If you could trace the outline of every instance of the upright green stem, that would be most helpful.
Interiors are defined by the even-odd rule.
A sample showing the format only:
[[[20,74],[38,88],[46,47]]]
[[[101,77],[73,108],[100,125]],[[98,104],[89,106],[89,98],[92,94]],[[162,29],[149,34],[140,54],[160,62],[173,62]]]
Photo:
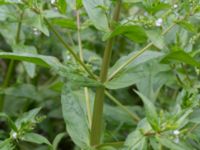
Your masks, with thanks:
[[[20,16],[20,19],[18,25],[16,37],[16,43],[17,45],[20,41],[20,36],[22,23],[24,12],[25,11],[23,11]]]
[[[92,118],[92,122],[90,142],[91,146],[99,145],[100,144],[101,136],[102,124],[103,112],[104,96],[105,88],[103,87],[99,87],[101,88],[97,88],[94,105],[93,115]],[[100,80],[103,84],[107,79],[107,77],[110,61],[112,52],[113,40],[114,39],[109,39],[107,42],[104,52],[103,62],[101,68],[100,76]],[[119,17],[121,2],[121,0],[118,0],[115,10],[113,18],[114,21],[118,21]]]
[[[51,28],[49,29],[53,30],[54,29],[54,33],[56,32],[57,33],[56,36],[60,38],[57,39],[64,45],[64,42],[66,46],[67,44],[65,42],[55,29],[53,28],[51,24],[50,24],[48,21],[49,25],[51,25]],[[116,97],[114,101],[114,99],[110,99],[115,103],[126,112],[128,112],[127,108],[125,107],[122,108],[123,105],[118,101],[116,99]],[[93,75],[89,77],[93,77],[92,78],[97,80],[99,78],[93,73],[92,72]],[[109,92],[104,93],[109,97],[107,98],[111,98],[111,94],[109,94]],[[129,112],[129,114],[132,113],[132,116],[135,116],[135,114],[133,114],[133,112]],[[88,71],[86,70],[85,70],[86,72]],[[114,98],[113,95],[112,97]],[[79,60],[78,62],[80,62]]]
[[[10,82],[11,77],[14,67],[14,62],[15,64],[14,60],[10,60],[10,61],[7,72],[6,71],[6,75],[3,83],[2,89],[5,89],[9,84],[9,80]],[[23,11],[20,16],[19,21],[17,28],[16,38],[15,40],[16,44],[19,43],[20,39],[20,35],[21,31],[22,21],[24,13]],[[4,101],[4,95],[1,95],[0,98],[0,111],[3,111]]]
[[[80,14],[78,9],[76,12],[77,21],[76,19],[77,25],[77,33],[78,41],[79,51],[79,55],[81,60],[84,61],[83,58],[83,52],[81,39],[80,30]]]
[[[48,24],[50,28],[56,35],[56,36],[61,43],[67,48],[66,45],[67,45],[60,35],[59,34],[52,26],[48,21]],[[110,99],[117,104],[120,108],[122,108],[122,110],[125,110],[127,112],[129,111],[124,109],[126,109],[124,106],[123,109],[121,106],[123,105],[118,101],[117,103],[117,101],[113,101],[113,99]],[[83,67],[83,64],[86,65],[84,63],[82,64],[79,62],[83,62],[82,61],[78,61],[82,67],[84,68],[86,72],[88,72],[89,75],[90,73],[88,71],[89,69],[86,70],[85,68],[87,68],[87,66]],[[97,80],[98,78],[94,73],[90,71],[90,72],[93,74],[89,76],[92,77],[92,78]],[[106,92],[106,95],[110,98],[111,98],[110,96],[109,94],[108,96],[109,92]],[[135,116],[135,114],[131,115],[134,116]],[[131,113],[133,112],[129,112],[129,114]],[[90,107],[88,106],[87,106],[88,108]],[[112,97],[114,98],[113,95]],[[38,13],[37,11],[36,13]],[[71,49],[72,51],[72,48]]]
[[[9,84],[10,78],[13,71],[14,65],[14,60],[10,60],[8,68],[6,74],[3,84],[2,88],[3,86],[3,89],[7,87]]]
[[[83,53],[82,44],[80,30],[80,15],[79,10],[76,11],[77,23],[77,35],[78,39],[79,53],[80,58],[82,62],[84,62]],[[92,118],[91,111],[90,99],[89,92],[87,87],[84,87],[84,91],[86,103],[87,114],[89,127],[91,127]]]

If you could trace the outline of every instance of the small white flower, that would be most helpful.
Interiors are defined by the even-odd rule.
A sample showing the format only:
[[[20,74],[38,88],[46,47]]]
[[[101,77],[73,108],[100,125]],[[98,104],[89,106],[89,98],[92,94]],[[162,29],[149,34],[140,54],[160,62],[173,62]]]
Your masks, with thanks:
[[[51,4],[54,4],[56,1],[57,0],[51,0]]]
[[[17,133],[15,132],[12,133],[12,138],[15,139],[17,139]]]
[[[42,33],[36,28],[33,28],[33,31],[34,35],[38,36]]]
[[[157,19],[155,23],[157,27],[160,27],[161,26],[163,22],[162,18],[158,18],[160,19]]]
[[[179,5],[175,4],[173,6],[174,9],[178,8],[178,6]]]
[[[180,131],[178,130],[174,130],[173,133],[175,135],[179,135],[180,133]]]

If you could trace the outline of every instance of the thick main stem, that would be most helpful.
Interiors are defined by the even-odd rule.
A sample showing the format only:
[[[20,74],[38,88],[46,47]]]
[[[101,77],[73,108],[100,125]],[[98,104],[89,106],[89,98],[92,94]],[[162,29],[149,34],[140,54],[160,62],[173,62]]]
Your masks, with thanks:
[[[102,124],[103,114],[103,110],[104,98],[105,88],[103,87],[99,87],[98,89],[97,87],[96,93],[94,105],[92,120],[91,134],[90,141],[91,146],[99,145],[100,144],[101,136]],[[104,83],[107,79],[107,77],[110,61],[112,53],[113,39],[109,39],[107,42],[104,52],[103,62],[101,68],[100,78],[100,82]],[[119,17],[121,2],[121,0],[119,0],[116,6],[113,18],[114,21],[118,21]]]
[[[103,110],[104,96],[105,88],[103,87],[99,87],[101,88],[97,88],[96,93],[94,105],[93,112],[92,120],[91,135],[90,134],[91,138],[90,141],[92,146],[100,144],[101,135],[102,123]],[[110,60],[111,53],[112,49],[111,50],[112,46],[113,40],[109,40],[107,43],[107,44],[104,55],[102,67],[100,76],[100,80],[101,82],[105,82],[107,77],[107,73]]]

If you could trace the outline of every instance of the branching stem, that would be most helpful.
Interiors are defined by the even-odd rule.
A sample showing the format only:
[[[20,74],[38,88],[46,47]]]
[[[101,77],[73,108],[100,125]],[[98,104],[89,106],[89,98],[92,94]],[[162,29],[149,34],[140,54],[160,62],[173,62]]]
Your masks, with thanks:
[[[100,144],[101,138],[102,125],[103,113],[104,96],[105,88],[103,87],[99,87],[101,88],[97,88],[96,93],[94,104],[92,120],[91,135],[90,142],[91,146],[95,146]],[[111,60],[113,41],[114,41],[113,38],[112,38],[107,41],[106,46],[104,52],[103,62],[101,66],[100,79],[100,80],[103,84],[107,79],[107,77],[110,61]],[[121,0],[118,0],[115,10],[113,18],[113,21],[118,21],[119,17],[120,10],[121,4]]]

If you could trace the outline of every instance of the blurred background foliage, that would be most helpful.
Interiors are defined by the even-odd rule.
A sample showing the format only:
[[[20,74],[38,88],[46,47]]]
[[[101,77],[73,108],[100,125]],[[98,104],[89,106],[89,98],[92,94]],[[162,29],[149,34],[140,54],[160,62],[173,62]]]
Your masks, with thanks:
[[[178,1],[172,0],[122,0],[120,19],[119,23],[110,22],[114,6],[117,0],[97,0],[91,1],[87,0],[59,0],[55,1],[43,0],[0,0],[0,57],[6,58],[5,52],[36,54],[55,57],[67,67],[71,65],[81,74],[82,68],[75,63],[74,58],[62,43],[53,30],[57,32],[67,44],[71,46],[78,54],[79,50],[78,35],[80,30],[84,61],[95,74],[99,75],[105,41],[110,38],[115,37],[111,62],[110,75],[133,55],[150,43],[146,51],[137,58],[109,81],[105,85],[114,96],[130,111],[137,115],[140,120],[136,121],[108,98],[106,98],[104,113],[104,143],[126,141],[123,149],[138,150],[150,149],[198,150],[200,146],[199,86],[199,65],[199,57],[200,47],[199,42],[200,4],[199,0]],[[26,150],[44,150],[49,149],[49,145],[54,141],[54,146],[61,150],[72,149],[76,150],[80,149],[80,145],[76,146],[66,131],[66,125],[63,119],[61,100],[61,92],[63,83],[67,81],[57,74],[56,70],[37,66],[33,63],[0,58],[0,78],[1,87],[0,91],[2,103],[0,117],[0,149],[5,150],[13,149]],[[107,150],[120,149],[110,144]],[[91,88],[91,97],[94,97],[95,88]],[[114,23],[114,30],[110,31],[108,27]],[[77,16],[79,15],[80,29],[77,25]],[[91,9],[92,2],[97,6]],[[135,90],[139,91],[143,95],[135,93]]]

